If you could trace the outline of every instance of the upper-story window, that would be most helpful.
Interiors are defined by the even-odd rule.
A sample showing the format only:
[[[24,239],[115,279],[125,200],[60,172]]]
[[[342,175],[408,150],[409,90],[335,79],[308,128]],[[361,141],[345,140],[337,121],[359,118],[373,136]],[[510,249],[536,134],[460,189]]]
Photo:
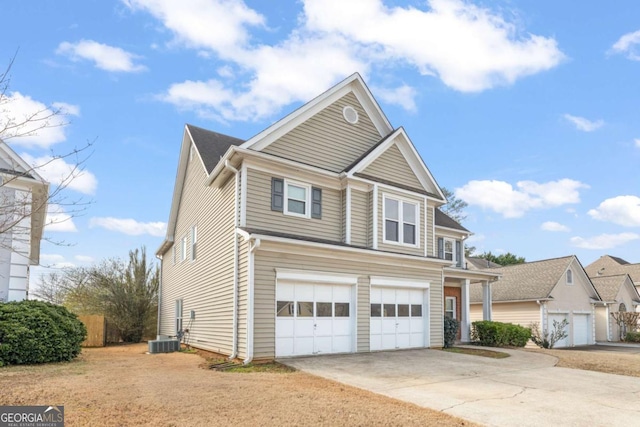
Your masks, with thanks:
[[[438,250],[438,258],[450,261],[458,267],[463,267],[462,242],[458,240],[452,238],[442,237],[437,238]]]
[[[383,197],[384,213],[383,211],[384,219],[383,242],[388,243],[395,243],[413,246],[417,246],[418,238],[418,204],[404,201],[385,196]]]
[[[321,219],[322,213],[322,190],[307,184],[280,178],[272,178],[271,210],[282,212],[286,215],[309,218]]]
[[[569,284],[573,284],[572,272],[569,268],[566,273],[566,283]]]
[[[186,235],[182,237],[181,242],[181,261],[183,261],[186,259],[187,255],[187,237]]]

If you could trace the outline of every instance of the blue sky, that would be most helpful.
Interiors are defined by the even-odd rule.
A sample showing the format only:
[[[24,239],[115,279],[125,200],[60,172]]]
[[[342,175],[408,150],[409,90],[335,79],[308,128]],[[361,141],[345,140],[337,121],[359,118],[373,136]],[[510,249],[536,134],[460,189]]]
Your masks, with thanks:
[[[126,257],[128,250],[145,245],[153,253],[162,241],[168,217],[184,123],[189,123],[246,139],[357,70],[361,73],[395,128],[403,125],[438,182],[469,203],[465,225],[476,234],[469,240],[479,251],[512,252],[532,260],[575,254],[586,264],[607,253],[640,263],[640,3],[627,0],[604,5],[600,2],[517,1],[467,2],[451,0],[418,1],[364,0],[348,2],[333,0],[276,1],[168,0],[77,1],[61,0],[54,2],[5,2],[0,54],[2,67],[18,52],[11,74],[11,100],[3,117],[50,105],[65,107],[70,124],[39,132],[37,136],[8,140],[17,153],[35,160],[96,140],[84,174],[65,193],[71,199],[81,197],[95,202],[82,215],[49,227],[46,235],[72,246],[42,245],[42,262],[51,265],[85,265],[112,256]],[[52,180],[68,166],[59,162],[43,174]],[[51,214],[63,219],[64,208],[55,206]]]

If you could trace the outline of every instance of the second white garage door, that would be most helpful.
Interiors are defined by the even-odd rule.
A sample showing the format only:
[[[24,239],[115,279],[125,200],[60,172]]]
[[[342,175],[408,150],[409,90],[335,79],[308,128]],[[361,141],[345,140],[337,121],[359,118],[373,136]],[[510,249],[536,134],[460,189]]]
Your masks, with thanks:
[[[370,347],[371,351],[394,349],[424,347],[425,343],[426,320],[428,316],[428,310],[425,301],[425,289],[372,287],[371,292]]]
[[[589,325],[589,314],[577,314],[573,313],[573,346],[588,345],[589,343],[590,328]]]

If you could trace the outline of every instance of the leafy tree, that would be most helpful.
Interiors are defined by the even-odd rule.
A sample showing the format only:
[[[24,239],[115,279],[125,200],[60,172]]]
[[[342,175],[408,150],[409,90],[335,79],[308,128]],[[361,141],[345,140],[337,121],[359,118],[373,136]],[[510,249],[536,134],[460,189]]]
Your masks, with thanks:
[[[499,255],[495,255],[490,252],[485,252],[477,256],[477,257],[485,259],[503,266],[525,263],[526,261],[524,257],[520,257],[516,255],[509,252]]]
[[[440,210],[455,220],[459,223],[462,223],[467,217],[466,213],[463,211],[468,207],[468,203],[461,199],[458,199],[453,192],[444,187],[441,187],[442,191],[447,199],[448,203],[440,207]]]
[[[156,327],[154,321],[156,315],[159,280],[159,268],[147,259],[145,247],[129,252],[128,261],[116,258],[105,260],[99,264],[89,267],[77,267],[64,269],[62,273],[51,273],[40,280],[45,283],[42,299],[60,298],[64,301],[64,305],[77,314],[102,314],[119,330],[122,340],[126,342],[140,342],[146,331]]]

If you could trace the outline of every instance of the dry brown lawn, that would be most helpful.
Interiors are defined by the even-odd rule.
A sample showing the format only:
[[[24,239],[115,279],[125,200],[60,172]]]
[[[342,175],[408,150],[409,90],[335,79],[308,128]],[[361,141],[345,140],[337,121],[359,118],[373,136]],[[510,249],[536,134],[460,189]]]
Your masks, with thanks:
[[[569,350],[526,349],[530,351],[540,352],[554,356],[558,358],[558,362],[556,366],[576,369],[580,369],[615,374],[629,376],[640,377],[640,355],[609,351],[591,351]]]
[[[144,344],[93,349],[85,349],[79,359],[73,362],[48,365],[0,368],[0,405],[64,405],[66,426],[117,426],[140,425],[167,426],[258,426],[285,425],[310,426],[320,425],[361,426],[410,426],[414,425],[471,426],[475,424],[438,412],[388,398],[300,372],[275,373],[271,372],[238,373],[220,372],[204,369],[204,359],[196,354],[177,353],[148,355]]]

